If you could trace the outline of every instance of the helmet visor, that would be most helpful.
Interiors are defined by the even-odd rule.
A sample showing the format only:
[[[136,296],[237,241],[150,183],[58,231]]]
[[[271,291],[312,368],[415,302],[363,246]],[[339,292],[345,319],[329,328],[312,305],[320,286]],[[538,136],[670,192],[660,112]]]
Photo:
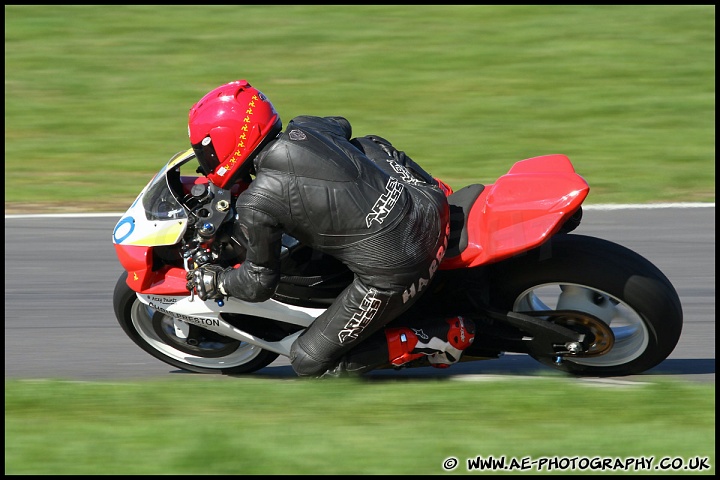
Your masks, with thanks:
[[[215,171],[219,165],[219,160],[210,137],[206,136],[201,142],[192,145],[196,157],[200,166],[203,171],[202,173],[207,176]]]

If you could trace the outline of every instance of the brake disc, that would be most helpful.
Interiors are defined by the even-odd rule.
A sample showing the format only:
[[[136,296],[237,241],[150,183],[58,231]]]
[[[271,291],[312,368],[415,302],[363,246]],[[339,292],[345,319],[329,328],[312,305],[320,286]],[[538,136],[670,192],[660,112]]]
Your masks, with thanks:
[[[615,337],[610,327],[603,321],[591,315],[580,312],[570,312],[560,315],[548,317],[548,320],[556,324],[586,335],[583,344],[584,350],[573,354],[572,357],[580,357],[584,358],[601,356],[611,350],[615,341]]]

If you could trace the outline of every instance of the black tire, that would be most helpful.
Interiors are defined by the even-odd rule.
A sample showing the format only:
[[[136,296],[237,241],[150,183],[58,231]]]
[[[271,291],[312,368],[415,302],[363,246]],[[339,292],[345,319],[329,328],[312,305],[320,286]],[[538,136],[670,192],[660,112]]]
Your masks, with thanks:
[[[582,358],[565,358],[559,365],[554,363],[554,358],[533,356],[539,362],[565,372],[580,376],[620,376],[641,373],[655,366],[667,358],[676,346],[682,330],[683,316],[681,303],[675,288],[661,271],[644,257],[622,246],[606,240],[586,236],[561,234],[553,237],[544,245],[531,251],[492,266],[491,303],[499,308],[515,311],[542,310],[549,308],[581,310],[594,315],[608,324],[614,335],[612,347],[602,355]],[[562,284],[564,289],[556,300],[562,303],[562,307],[537,299],[555,296]],[[545,291],[557,290],[548,297]]]
[[[200,333],[204,340],[197,345],[190,345],[182,339],[172,334],[172,329],[168,328],[172,322],[172,318],[150,308],[139,300],[136,294],[126,283],[127,271],[119,277],[114,292],[113,301],[116,318],[124,331],[135,344],[154,357],[168,364],[181,369],[197,373],[224,374],[245,374],[254,372],[272,363],[279,355],[252,345],[222,336],[203,329]],[[189,328],[201,328],[195,326]]]

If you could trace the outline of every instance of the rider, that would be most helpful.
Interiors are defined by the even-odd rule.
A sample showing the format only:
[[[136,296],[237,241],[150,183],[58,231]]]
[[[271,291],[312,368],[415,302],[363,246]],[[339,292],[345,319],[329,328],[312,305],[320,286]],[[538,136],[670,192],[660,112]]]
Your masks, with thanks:
[[[354,280],[336,299],[294,342],[289,353],[292,367],[299,376],[333,376],[348,373],[362,373],[387,363],[397,366],[427,355],[431,364],[442,367],[455,363],[474,338],[474,324],[463,317],[440,319],[419,328],[382,328],[410,307],[425,292],[445,252],[449,230],[449,208],[446,195],[450,188],[432,177],[388,141],[375,135],[352,139],[350,122],[342,117],[299,116],[291,120],[283,133],[281,119],[266,96],[243,79],[214,88],[189,109],[188,135],[203,174],[219,188],[230,189],[240,178],[251,183],[238,197],[232,236],[246,248],[245,260],[238,266],[226,268],[207,263],[188,273],[188,290],[195,291],[202,300],[232,297],[251,302],[263,302],[272,296],[280,278],[279,263],[282,233],[342,261],[354,274]],[[365,348],[356,350],[349,351],[362,342]]]

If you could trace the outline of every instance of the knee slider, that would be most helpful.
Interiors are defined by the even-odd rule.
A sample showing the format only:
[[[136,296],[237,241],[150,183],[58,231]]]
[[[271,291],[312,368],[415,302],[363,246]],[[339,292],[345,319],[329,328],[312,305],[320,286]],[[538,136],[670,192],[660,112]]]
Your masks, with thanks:
[[[305,349],[304,350],[297,339],[291,347],[289,357],[293,369],[298,376],[316,376],[321,374],[328,370],[330,363],[325,361],[320,361],[311,356]]]

